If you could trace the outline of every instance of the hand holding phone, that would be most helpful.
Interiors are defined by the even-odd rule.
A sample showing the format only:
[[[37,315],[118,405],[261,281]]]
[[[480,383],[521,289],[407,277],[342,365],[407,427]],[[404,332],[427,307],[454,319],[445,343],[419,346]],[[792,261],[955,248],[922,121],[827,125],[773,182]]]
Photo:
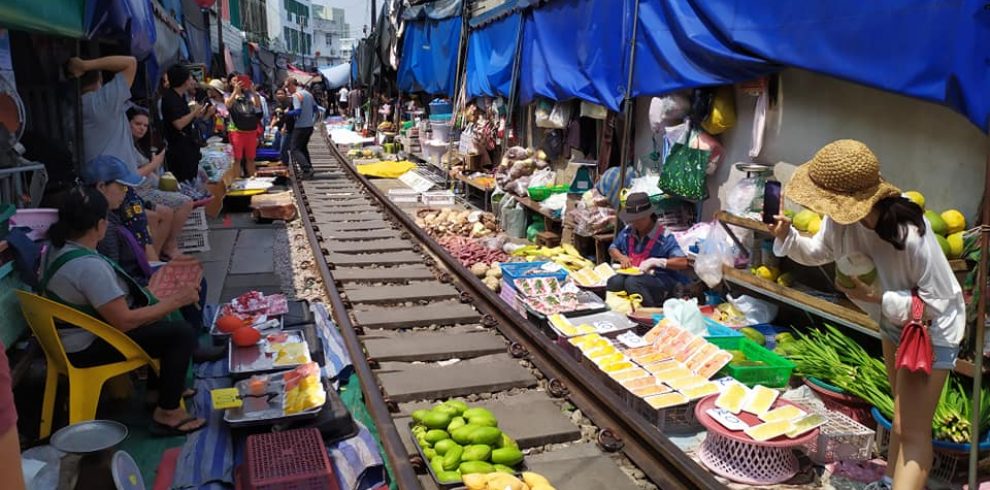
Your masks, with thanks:
[[[781,183],[778,181],[767,181],[765,185],[764,192],[762,219],[763,223],[772,224],[776,223],[776,216],[780,214],[781,196]]]

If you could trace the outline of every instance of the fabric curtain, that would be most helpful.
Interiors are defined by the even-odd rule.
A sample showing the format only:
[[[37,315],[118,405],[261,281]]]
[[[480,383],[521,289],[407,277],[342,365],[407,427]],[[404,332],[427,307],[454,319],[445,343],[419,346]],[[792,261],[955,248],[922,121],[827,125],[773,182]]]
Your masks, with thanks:
[[[398,87],[405,92],[425,92],[431,94],[440,94],[453,95],[457,64],[457,54],[460,38],[462,21],[459,16],[443,20],[434,20],[430,19],[413,21],[407,24],[403,44],[403,51],[398,70]]]
[[[513,65],[522,22],[522,14],[515,13],[471,32],[468,38],[466,93],[469,98],[480,96],[498,96],[509,97],[511,89]]]

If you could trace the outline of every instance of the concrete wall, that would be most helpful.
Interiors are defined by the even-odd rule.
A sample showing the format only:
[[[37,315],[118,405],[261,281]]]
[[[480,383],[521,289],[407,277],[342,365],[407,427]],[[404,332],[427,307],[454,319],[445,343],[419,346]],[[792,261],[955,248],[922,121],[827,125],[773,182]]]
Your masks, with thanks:
[[[806,161],[822,146],[836,139],[851,138],[863,141],[879,156],[883,177],[905,190],[919,190],[926,196],[928,208],[940,211],[950,208],[962,210],[970,223],[974,222],[983,192],[987,137],[961,115],[939,105],[888,93],[840,80],[799,70],[786,70],[782,75],[783,99],[779,121],[776,114],[770,113],[762,152],[755,162],[778,163],[775,172],[781,181],[786,182],[796,166]],[[720,136],[726,151],[717,173],[709,177],[710,198],[704,205],[704,218],[708,219],[717,211],[731,186],[743,176],[732,164],[739,162],[754,161],[748,157],[756,97],[737,94],[737,126]],[[637,105],[636,156],[641,158],[651,151],[648,117],[650,98],[641,98]]]

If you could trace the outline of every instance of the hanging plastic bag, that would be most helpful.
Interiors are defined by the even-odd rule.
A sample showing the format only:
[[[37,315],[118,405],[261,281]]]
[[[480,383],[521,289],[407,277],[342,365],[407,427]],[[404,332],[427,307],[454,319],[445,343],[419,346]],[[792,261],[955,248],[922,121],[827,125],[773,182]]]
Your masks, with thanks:
[[[641,295],[637,294],[629,294],[624,291],[613,292],[609,290],[606,294],[606,303],[612,311],[627,315],[633,312],[641,306],[643,299]]]
[[[736,121],[735,103],[734,88],[730,85],[718,87],[708,116],[701,124],[702,128],[706,130],[709,134],[717,135],[734,126]]]
[[[747,325],[756,325],[770,323],[775,319],[778,312],[778,306],[772,303],[749,296],[743,295],[735,298],[729,294],[728,301],[740,311],[744,315]]]
[[[694,269],[699,278],[710,287],[714,287],[721,283],[723,276],[722,269],[724,265],[734,266],[734,256],[733,246],[725,230],[721,225],[716,223],[711,229],[707,237],[702,244],[698,255],[695,261]]]
[[[526,212],[519,204],[514,197],[507,195],[503,199],[501,209],[502,226],[506,234],[514,238],[526,238]]]
[[[581,101],[580,106],[580,115],[583,117],[587,117],[593,119],[602,120],[606,119],[608,110],[603,106],[584,101]]]
[[[709,151],[700,149],[697,143],[692,144],[692,134],[689,133],[684,143],[679,142],[674,145],[665,163],[657,186],[666,193],[690,201],[700,201],[708,198],[708,192],[706,179],[708,166],[711,153]]]
[[[552,170],[546,167],[546,169],[538,170],[531,175],[528,183],[528,187],[553,186],[557,174]]]
[[[660,97],[654,97],[651,101],[648,115],[650,126],[654,133],[660,133],[666,127],[684,120],[691,108],[691,101],[687,96],[681,93],[673,93]]]
[[[552,129],[565,129],[568,125],[571,119],[572,106],[570,102],[554,102],[548,112],[545,105],[550,103],[542,100],[538,106],[536,117],[536,126],[541,128]]]
[[[682,328],[696,335],[702,336],[707,333],[704,318],[699,309],[697,299],[692,299],[686,300],[674,298],[666,300],[663,304],[663,310],[665,318],[669,319]]]

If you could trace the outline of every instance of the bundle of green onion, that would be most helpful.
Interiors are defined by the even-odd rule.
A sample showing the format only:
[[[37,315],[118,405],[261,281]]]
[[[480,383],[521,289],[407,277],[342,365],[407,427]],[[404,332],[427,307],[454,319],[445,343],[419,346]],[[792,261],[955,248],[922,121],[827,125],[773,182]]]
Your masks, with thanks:
[[[797,374],[818,378],[840,388],[846,392],[859,397],[876,407],[889,420],[893,419],[894,405],[891,387],[884,362],[869,355],[863,347],[834,327],[826,324],[824,330],[812,330],[797,339],[792,346],[793,354],[788,356],[795,364]],[[969,441],[970,420],[972,412],[969,393],[958,378],[950,377],[941,395],[932,424],[934,439],[963,443]],[[984,389],[981,393],[981,433],[985,432],[990,426],[990,390]]]

